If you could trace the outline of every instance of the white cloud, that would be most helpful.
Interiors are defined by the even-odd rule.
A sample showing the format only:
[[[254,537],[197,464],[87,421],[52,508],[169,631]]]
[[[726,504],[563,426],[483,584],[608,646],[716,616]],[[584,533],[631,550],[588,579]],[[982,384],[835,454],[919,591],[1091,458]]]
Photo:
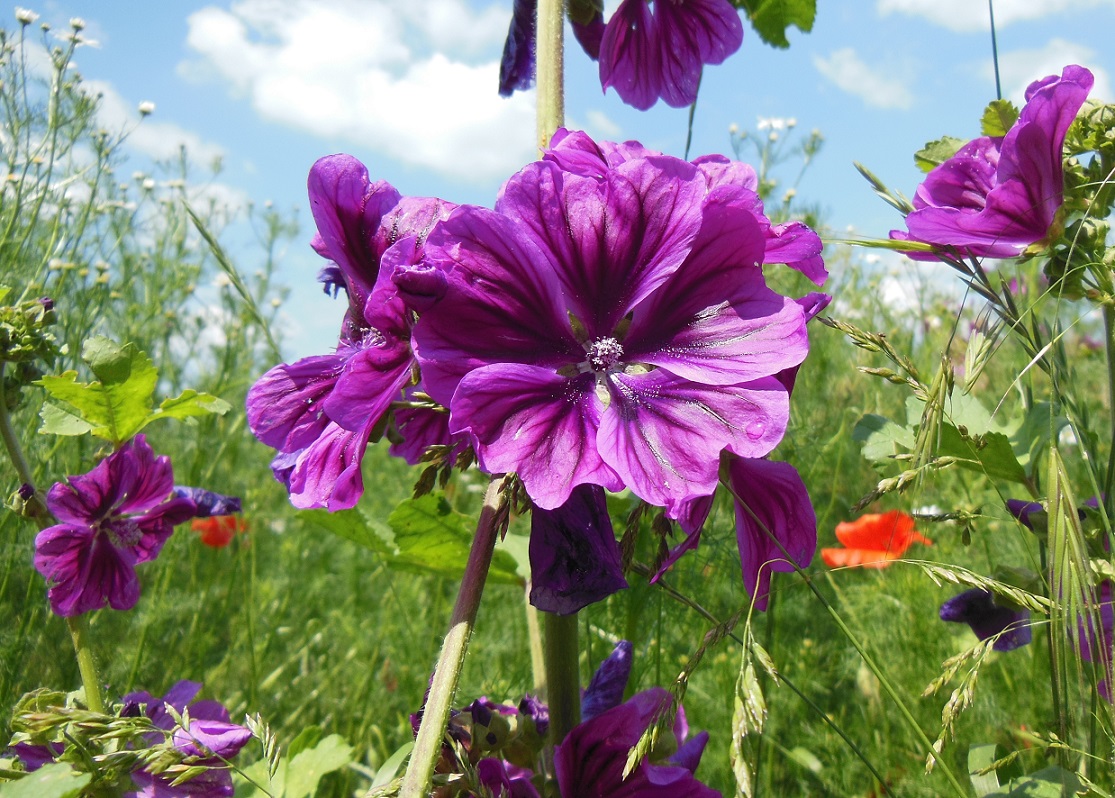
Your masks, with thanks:
[[[505,176],[535,156],[533,97],[520,93],[508,100],[497,96],[498,58],[510,18],[502,3],[477,13],[463,0],[410,0],[406,3],[370,0],[240,0],[228,10],[209,5],[190,16],[187,43],[202,59],[182,66],[180,71],[202,77],[216,76],[247,97],[261,116],[322,137],[342,138],[399,161],[461,178]]]
[[[588,131],[595,139],[619,140],[622,133],[621,127],[603,112],[598,110],[590,110],[585,113]]]
[[[1088,66],[1094,74],[1095,82],[1089,96],[1093,99],[1107,101],[1114,99],[1111,83],[1106,71],[1092,65],[1097,54],[1087,47],[1055,37],[1040,49],[1021,50],[1000,54],[1000,75],[1005,95],[1020,106],[1024,101],[1024,92],[1027,86],[1035,80],[1051,75],[1060,75],[1065,65],[1076,64]],[[985,70],[990,79],[994,80],[993,67],[989,62]]]
[[[192,161],[207,165],[224,156],[222,148],[212,143],[204,141],[196,134],[172,123],[160,122],[149,116],[141,121],[137,103],[127,102],[112,85],[104,81],[85,79],[82,84],[85,91],[89,94],[100,97],[97,114],[99,124],[114,135],[127,132],[127,145],[134,150],[153,159],[163,161],[177,158],[181,147],[185,147]]]
[[[877,0],[877,10],[882,16],[895,12],[922,17],[933,23],[957,32],[989,31],[990,19],[987,4],[976,0]],[[994,7],[996,27],[1001,29],[1014,22],[1039,19],[1048,16],[1082,12],[1101,5],[1111,0],[996,0]]]
[[[879,108],[910,108],[913,103],[913,96],[901,79],[883,74],[879,71],[874,70],[861,60],[853,48],[843,48],[835,51],[827,58],[817,55],[813,57],[814,66],[828,80],[841,89],[862,99],[867,105]]]

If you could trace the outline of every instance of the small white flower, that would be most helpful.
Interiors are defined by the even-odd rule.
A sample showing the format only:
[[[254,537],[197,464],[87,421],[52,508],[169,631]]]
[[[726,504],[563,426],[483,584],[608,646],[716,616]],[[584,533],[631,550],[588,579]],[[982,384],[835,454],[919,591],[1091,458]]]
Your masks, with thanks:
[[[735,122],[729,125],[728,131],[732,136],[739,134],[739,127]]]
[[[38,18],[38,14],[28,9],[16,6],[15,13],[16,20],[23,25],[28,25],[32,23]]]
[[[86,27],[86,23],[84,19],[79,17],[72,17],[70,20],[70,26],[76,31],[81,31]]]
[[[143,117],[147,116],[153,113],[156,107],[154,102],[149,101],[141,101],[138,106],[138,112]]]
[[[278,308],[282,305],[282,300],[277,297],[272,299],[270,304],[274,308]]]
[[[154,180],[149,178],[143,180],[142,184],[142,188],[146,191],[151,191],[155,188],[156,184]]]
[[[226,288],[232,285],[231,280],[227,274],[223,272],[219,272],[214,279],[214,285],[219,288]]]

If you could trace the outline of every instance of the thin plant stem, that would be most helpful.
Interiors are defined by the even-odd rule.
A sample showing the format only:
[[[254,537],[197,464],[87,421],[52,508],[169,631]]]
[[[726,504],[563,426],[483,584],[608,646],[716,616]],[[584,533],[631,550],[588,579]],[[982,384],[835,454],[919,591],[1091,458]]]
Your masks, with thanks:
[[[1102,496],[1108,518],[1115,518],[1115,308],[1105,305],[1103,309],[1103,315],[1105,335],[1105,348],[1108,386],[1109,422],[1111,429],[1111,442],[1108,454],[1108,460]]]
[[[540,152],[547,148],[555,131],[564,124],[564,88],[563,65],[564,7],[563,0],[538,0],[536,26],[537,35],[536,64],[537,103],[536,116],[537,142]]]
[[[424,798],[430,794],[434,768],[441,751],[452,701],[455,694],[492,558],[501,520],[506,518],[502,490],[507,480],[507,475],[493,475],[489,484],[466,566],[452,614],[449,629],[436,665],[414,747],[400,790],[400,798]]]
[[[992,49],[996,88],[996,96],[998,100],[1002,100],[1002,94],[1000,76],[996,29],[993,5],[993,0],[988,0]]]
[[[84,688],[86,704],[89,710],[96,713],[104,713],[104,706],[92,651],[88,639],[88,626],[83,616],[73,616],[66,619],[75,650],[80,674]]]
[[[17,476],[22,484],[30,486],[34,491],[33,495],[27,500],[29,516],[40,519],[47,517],[46,508],[37,490],[34,490],[34,481],[32,472],[24,455],[12,423],[8,409],[4,386],[5,363],[0,362],[0,435],[9,458],[16,470]]]
[[[524,602],[531,659],[533,681],[535,693],[540,696],[546,693],[545,655],[538,610],[530,603],[529,598],[531,590],[531,584],[528,579],[524,592]]]

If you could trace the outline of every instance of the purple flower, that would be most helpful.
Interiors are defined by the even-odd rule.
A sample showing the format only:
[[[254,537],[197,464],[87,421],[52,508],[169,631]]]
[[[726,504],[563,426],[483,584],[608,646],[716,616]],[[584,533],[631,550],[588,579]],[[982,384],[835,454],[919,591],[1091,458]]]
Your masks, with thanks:
[[[975,587],[948,600],[940,608],[940,617],[942,621],[967,623],[981,642],[995,636],[994,649],[1003,652],[1012,650],[1031,642],[1032,634],[1029,622],[1029,611],[996,603],[995,596],[989,591]]]
[[[324,271],[325,287],[344,288],[349,302],[335,353],[307,358],[271,369],[248,391],[247,406],[249,424],[256,437],[279,452],[273,467],[277,477],[287,485],[293,505],[303,508],[324,507],[335,510],[353,507],[364,490],[359,466],[374,428],[410,379],[413,360],[410,344],[411,314],[392,278],[394,264],[384,257],[397,244],[413,257],[434,223],[452,207],[440,200],[403,197],[385,181],[371,183],[365,166],[351,156],[337,155],[320,159],[309,172],[309,195],[318,233],[311,246],[336,265]]]
[[[107,606],[120,610],[130,609],[138,602],[140,587],[134,565],[154,559],[176,526],[196,514],[193,500],[172,497],[173,481],[172,467],[168,456],[156,457],[142,433],[104,459],[87,474],[68,477],[68,484],[56,483],[48,491],[46,501],[49,510],[61,523],[45,529],[36,536],[34,566],[51,584],[48,595],[54,613],[67,618]]]
[[[1025,105],[1019,117],[1005,137],[980,137],[963,146],[954,156],[932,170],[913,196],[914,210],[905,218],[909,232],[892,231],[891,237],[959,249],[974,257],[1008,258],[1020,255],[1027,247],[1045,237],[1063,200],[1063,143],[1069,127],[1093,86],[1093,76],[1087,69],[1074,65],[1065,67],[1061,76],[1049,76],[1028,86]]]
[[[562,507],[579,484],[631,490],[650,503],[671,507],[715,489],[720,452],[726,448],[743,457],[763,457],[781,440],[788,418],[788,391],[775,375],[802,362],[808,349],[803,307],[767,288],[762,271],[768,237],[757,215],[754,193],[729,181],[713,187],[699,167],[668,156],[636,154],[613,167],[602,161],[598,174],[574,173],[551,159],[531,164],[506,183],[494,210],[461,206],[433,230],[425,247],[427,260],[444,265],[448,290],[435,309],[418,320],[414,338],[425,391],[450,410],[450,432],[470,434],[481,466],[491,473],[516,471],[536,505],[547,511]]]
[[[562,615],[571,614],[628,586],[624,577],[619,550],[608,513],[603,489],[592,485],[582,485],[575,488],[565,504],[554,510],[536,509],[532,511],[529,550],[532,585],[530,600],[537,609]]]
[[[770,581],[772,572],[793,572],[795,563],[800,568],[808,567],[815,553],[817,541],[816,516],[805,485],[795,468],[787,463],[733,457],[725,455],[726,479],[734,498],[737,539],[744,584],[749,594],[754,597],[756,609],[765,610],[768,602]],[[658,578],[686,552],[697,547],[702,526],[711,509],[713,499],[709,496],[697,499],[682,507],[676,519],[688,537],[671,551],[654,578]]]
[[[623,774],[628,754],[659,711],[673,699],[663,688],[654,688],[637,694],[626,702],[620,703],[631,668],[631,645],[622,640],[611,656],[604,661],[582,697],[582,720],[554,750],[554,766],[561,795],[565,798],[711,798],[722,795],[698,781],[693,775],[708,739],[707,731],[687,740],[688,728],[683,711],[679,706],[673,730],[678,744],[676,752],[665,762],[655,763],[645,758],[624,781]]]
[[[532,783],[533,773],[530,769],[518,766],[501,759],[491,758],[483,758],[476,764],[476,771],[479,781],[490,790],[492,795],[502,798],[540,798],[540,794]]]
[[[248,729],[230,722],[228,711],[218,702],[209,700],[191,702],[202,687],[199,683],[184,680],[177,682],[164,697],[157,699],[145,692],[135,692],[124,697],[124,714],[138,714],[141,705],[145,705],[145,714],[156,727],[169,733],[173,746],[184,756],[194,758],[187,763],[206,766],[211,768],[181,784],[172,786],[173,776],[165,774],[154,774],[141,769],[130,774],[138,789],[125,794],[125,798],[227,798],[234,794],[233,785],[225,763],[237,754],[252,736]],[[180,714],[189,709],[189,728],[177,725],[168,707]],[[154,744],[165,738],[152,733],[150,742]]]
[[[171,494],[176,498],[186,498],[194,502],[193,518],[208,518],[214,516],[228,515],[241,512],[241,498],[216,493],[200,488],[181,486],[175,486]]]
[[[534,84],[535,62],[536,22],[537,0],[514,0],[512,17],[501,60],[499,83],[499,95],[510,98],[514,91],[527,89]]]
[[[625,103],[641,110],[649,109],[661,98],[670,106],[677,108],[692,104],[696,99],[703,64],[720,64],[742,46],[743,28],[737,11],[728,0],[623,0],[605,27],[599,53],[601,85],[604,90],[613,87]]]

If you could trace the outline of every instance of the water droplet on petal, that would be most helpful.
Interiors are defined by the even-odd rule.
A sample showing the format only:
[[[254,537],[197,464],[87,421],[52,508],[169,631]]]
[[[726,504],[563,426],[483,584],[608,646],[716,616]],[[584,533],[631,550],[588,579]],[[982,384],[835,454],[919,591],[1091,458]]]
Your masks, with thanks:
[[[754,421],[745,428],[746,435],[752,440],[756,440],[761,439],[765,431],[765,424],[761,421]]]

